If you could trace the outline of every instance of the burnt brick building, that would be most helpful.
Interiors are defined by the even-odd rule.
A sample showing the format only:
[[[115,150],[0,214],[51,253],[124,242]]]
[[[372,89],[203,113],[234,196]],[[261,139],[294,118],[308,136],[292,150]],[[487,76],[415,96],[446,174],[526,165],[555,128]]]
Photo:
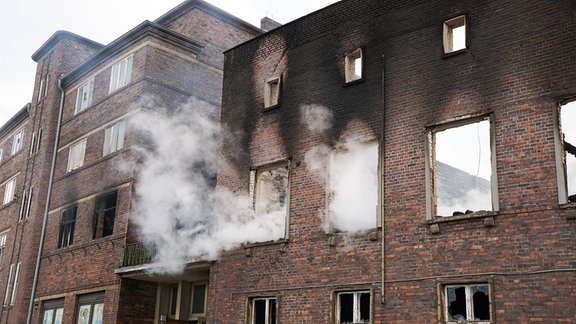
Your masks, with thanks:
[[[217,323],[554,323],[576,321],[575,177],[576,63],[576,4],[572,1],[395,1],[343,0],[226,51],[221,122],[229,131],[222,142],[216,187],[251,197],[257,216],[278,222],[277,232],[225,253],[210,268],[210,321]]]

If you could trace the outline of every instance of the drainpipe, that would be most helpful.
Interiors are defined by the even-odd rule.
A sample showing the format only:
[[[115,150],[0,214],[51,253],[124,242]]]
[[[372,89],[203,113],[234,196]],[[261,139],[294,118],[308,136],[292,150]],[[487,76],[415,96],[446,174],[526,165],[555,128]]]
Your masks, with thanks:
[[[381,73],[381,82],[382,120],[381,142],[379,146],[380,153],[379,151],[380,160],[379,158],[380,170],[380,211],[382,235],[381,240],[381,302],[384,306],[386,302],[385,295],[385,271],[386,273],[385,250],[386,246],[385,235],[385,205],[384,201],[385,195],[384,193],[385,189],[385,145],[384,141],[385,137],[385,70],[385,58],[382,56],[381,66],[382,64]]]
[[[40,239],[37,256],[30,298],[27,317],[26,324],[30,324],[33,310],[40,265],[43,246],[45,238],[46,229],[52,190],[56,163],[57,152],[59,140],[61,120],[62,116],[65,91],[62,89],[61,76],[58,80],[58,88],[61,93],[60,103],[58,115],[52,160],[47,191],[46,200]]]

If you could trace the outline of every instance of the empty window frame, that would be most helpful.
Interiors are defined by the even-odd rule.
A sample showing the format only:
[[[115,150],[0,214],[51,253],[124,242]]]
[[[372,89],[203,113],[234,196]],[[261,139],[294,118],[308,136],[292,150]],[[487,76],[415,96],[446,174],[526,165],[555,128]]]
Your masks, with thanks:
[[[4,205],[11,203],[14,199],[15,197],[16,177],[13,177],[5,183],[4,189],[4,193],[3,204]]]
[[[457,17],[450,19],[444,22],[443,29],[443,41],[444,53],[447,54],[463,50],[467,48],[467,20],[465,14]]]
[[[249,323],[254,324],[274,324],[278,323],[277,314],[278,310],[277,309],[277,297],[264,297],[260,298],[252,298],[250,304],[250,318]]]
[[[3,257],[6,251],[5,252],[7,236],[7,232],[2,232],[4,233],[0,233],[0,266],[2,265]]]
[[[58,299],[50,300],[43,302],[42,310],[43,314],[42,324],[62,324],[63,322],[64,302],[64,298],[60,298]]]
[[[77,324],[98,324],[103,323],[104,297],[104,292],[102,292],[89,294],[78,296],[78,311]]]
[[[282,76],[277,76],[279,77],[274,77],[269,79],[265,82],[264,93],[264,108],[270,108],[275,107],[280,105],[281,91],[281,82]]]
[[[427,216],[429,220],[435,216],[454,216],[483,211],[495,211],[499,209],[498,205],[494,135],[492,120],[490,116],[484,116],[435,127],[428,130],[427,139],[427,196]]]
[[[492,310],[491,312],[492,296],[491,289],[489,283],[482,283],[458,284],[452,284],[440,285],[439,291],[440,293],[440,299],[442,306],[441,323],[464,323],[487,324],[492,323]]]
[[[286,232],[288,219],[289,193],[289,164],[285,162],[259,168],[251,172],[250,185],[250,194],[253,199],[253,204],[255,212],[257,216],[266,218],[270,223],[275,232],[273,236],[279,238],[283,238],[287,236]]]
[[[6,288],[5,296],[4,301],[4,306],[10,305],[14,305],[16,298],[16,294],[19,283],[19,274],[21,263],[11,264],[10,266],[8,280]]]
[[[330,171],[328,181],[329,191],[327,197],[328,212],[326,216],[325,227],[326,232],[341,231],[355,232],[379,227],[378,206],[378,142],[350,144],[345,149],[333,151],[330,157]]]
[[[103,156],[110,154],[119,150],[123,148],[124,137],[125,129],[125,121],[123,120],[114,125],[109,127],[105,129],[105,135],[103,147]]]
[[[39,149],[41,144],[43,130],[41,127],[38,131],[34,131],[32,135],[32,138],[30,142],[30,156],[31,156],[37,152],[38,152]]]
[[[83,139],[78,142],[70,146],[69,151],[67,170],[71,171],[83,166],[84,162],[85,152],[87,139]]]
[[[13,155],[20,151],[22,149],[24,134],[24,129],[20,129],[14,136],[13,139],[11,153]]]
[[[22,196],[20,210],[19,216],[19,220],[23,220],[28,218],[29,216],[31,205],[31,200],[33,196],[33,191],[34,187],[32,185],[28,190],[24,190]]]
[[[77,91],[75,113],[78,113],[87,108],[91,105],[92,101],[93,92],[94,86],[94,77],[92,79],[78,88]]]
[[[115,220],[117,201],[117,190],[108,194],[96,198],[95,205],[95,209],[93,219],[93,239],[105,237],[113,234]]]
[[[359,80],[363,78],[363,52],[361,48],[359,48],[354,51],[350,53],[345,56],[345,82],[348,83]]]
[[[133,55],[130,55],[112,66],[111,73],[110,85],[109,90],[109,94],[121,88],[130,83],[131,79],[132,69]]]
[[[336,303],[335,312],[336,324],[347,323],[371,323],[371,290],[363,290],[361,291],[356,291],[336,292]]]
[[[75,225],[77,210],[77,206],[73,206],[66,209],[62,212],[61,217],[58,237],[57,248],[61,248],[69,246],[73,244]]]
[[[576,128],[572,126],[576,123],[576,101],[573,101],[559,106],[556,131],[557,133],[556,150],[558,193],[559,191],[559,201],[561,204],[568,203],[576,203]]]

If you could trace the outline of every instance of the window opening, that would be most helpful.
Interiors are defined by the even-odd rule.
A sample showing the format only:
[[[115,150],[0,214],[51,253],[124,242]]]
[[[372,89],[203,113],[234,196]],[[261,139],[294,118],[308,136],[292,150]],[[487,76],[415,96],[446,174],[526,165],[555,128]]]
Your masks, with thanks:
[[[360,48],[345,56],[345,78],[347,83],[362,79],[363,75],[363,59],[362,50]]]
[[[5,253],[6,241],[7,237],[7,233],[6,232],[0,234],[0,266],[2,263],[3,257]]]
[[[466,48],[466,16],[462,15],[446,21],[444,23],[444,37],[443,35],[444,43],[444,53],[448,54],[449,53],[455,52]]]
[[[275,77],[266,81],[265,85],[264,100],[265,104],[264,105],[265,108],[270,108],[279,105],[280,101],[281,79],[280,77]]]
[[[17,153],[22,148],[23,142],[24,131],[25,130],[21,129],[14,135],[13,140],[11,154],[13,155]]]
[[[15,196],[16,178],[14,177],[6,182],[5,187],[4,195],[3,204],[4,205],[11,203],[14,200]]]
[[[83,139],[75,144],[71,146],[70,145],[68,160],[68,171],[71,171],[83,166],[85,154],[86,144],[86,139]]]
[[[488,284],[474,284],[472,285],[449,285],[445,286],[445,314],[447,323],[467,323],[471,322],[478,323],[490,323],[491,318],[490,313],[490,294]]]
[[[114,234],[113,233],[116,212],[117,200],[117,191],[111,193],[97,198],[95,204],[95,210],[93,220],[93,239],[104,237]]]
[[[370,323],[370,308],[371,302],[370,291],[359,291],[357,292],[342,292],[337,294],[337,309],[336,316],[337,320],[336,323]]]
[[[5,295],[4,301],[4,305],[14,305],[16,298],[16,294],[17,288],[19,284],[19,274],[21,262],[17,264],[11,264],[10,267],[7,285]]]
[[[79,296],[78,300],[79,304],[78,309],[78,317],[77,324],[101,324],[103,321],[104,299],[104,292],[85,295]]]
[[[191,311],[191,315],[200,315],[205,313],[206,294],[207,290],[206,284],[194,284],[192,286]]]
[[[572,127],[576,122],[576,100],[561,107],[560,112],[560,120],[564,153],[563,156],[564,171],[565,177],[567,196],[567,200],[570,202],[576,202],[576,127]]]
[[[429,158],[433,176],[432,193],[435,209],[433,210],[434,216],[453,216],[472,213],[479,211],[490,211],[495,210],[496,200],[493,190],[494,169],[491,142],[491,121],[486,118],[479,121],[442,128],[431,132],[433,146]]]
[[[113,67],[112,65],[109,93],[111,93],[121,88],[130,83],[131,79],[133,56],[131,55],[116,63]]]
[[[74,206],[67,209],[62,212],[59,231],[57,248],[61,248],[66,247],[73,244],[75,225],[77,210],[77,206]]]
[[[125,121],[122,121],[114,125],[105,129],[105,135],[103,147],[103,156],[107,155],[123,148],[124,137],[125,129]]]
[[[47,301],[43,303],[43,317],[42,324],[62,324],[64,307],[64,298],[60,299]]]
[[[250,186],[253,199],[254,209],[257,216],[262,217],[267,217],[278,226],[273,227],[279,231],[273,236],[280,238],[285,236],[286,224],[288,213],[289,196],[288,198],[289,178],[288,163],[279,165],[264,167],[251,173],[251,182]]]
[[[277,323],[277,300],[273,297],[268,298],[254,298],[252,301],[252,324],[273,324]]]
[[[76,106],[75,113],[81,112],[83,110],[87,108],[91,105],[93,93],[94,83],[94,79],[92,79],[86,83],[78,88],[77,91]]]

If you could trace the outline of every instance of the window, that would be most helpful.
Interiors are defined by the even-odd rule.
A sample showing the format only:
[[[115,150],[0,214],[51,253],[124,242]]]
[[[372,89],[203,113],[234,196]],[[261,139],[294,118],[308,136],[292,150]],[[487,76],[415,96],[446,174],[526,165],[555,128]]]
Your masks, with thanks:
[[[206,311],[205,309],[207,293],[207,288],[206,284],[192,284],[191,291],[191,296],[190,315],[193,317],[204,315]],[[198,318],[193,318],[196,319]]]
[[[466,16],[462,15],[451,19],[444,22],[443,32],[444,48],[444,53],[451,53],[466,49],[467,45]]]
[[[264,217],[268,219],[275,230],[273,237],[282,238],[286,236],[286,224],[288,215],[289,197],[289,180],[288,163],[282,163],[265,167],[251,172],[251,181],[250,188],[253,199],[255,213],[259,217]]]
[[[125,127],[125,121],[122,121],[114,125],[105,129],[105,137],[103,147],[103,156],[107,155],[123,148],[124,137]]]
[[[62,212],[59,230],[58,241],[57,248],[61,248],[66,247],[73,244],[74,233],[76,217],[77,209],[77,205],[72,207],[68,208]]]
[[[456,216],[477,212],[498,211],[498,203],[494,147],[494,134],[490,117],[486,116],[479,118],[457,122],[452,124],[439,126],[429,130],[428,134],[427,157],[427,170],[428,202],[427,207],[428,219],[437,216]]]
[[[492,323],[491,318],[491,308],[490,310],[491,298],[490,287],[488,283],[475,283],[473,284],[459,284],[441,285],[440,288],[442,307],[442,323],[466,323],[487,324]]]
[[[277,106],[280,104],[281,86],[281,75],[280,77],[276,77],[268,79],[265,84],[264,99],[264,108],[272,108]]]
[[[363,75],[363,59],[362,50],[360,48],[350,53],[345,56],[345,79],[347,83],[362,79]]]
[[[76,105],[75,112],[76,113],[80,112],[85,109],[89,107],[91,105],[94,85],[94,79],[92,79],[77,89]]]
[[[42,324],[62,324],[63,319],[64,303],[64,297],[59,299],[51,300],[43,302],[43,317]]]
[[[97,198],[95,204],[95,210],[93,220],[93,239],[104,237],[108,236],[113,234],[114,224],[116,211],[117,197],[117,191],[113,192]]]
[[[111,93],[124,86],[130,83],[131,79],[132,65],[133,57],[134,56],[130,55],[112,66],[109,93]]]
[[[17,153],[22,147],[23,141],[24,131],[25,130],[21,129],[14,135],[13,140],[11,154],[13,155]]]
[[[572,126],[576,121],[576,101],[560,106],[558,131],[559,137],[559,145],[557,145],[557,160],[559,195],[560,203],[576,203],[576,128]]]
[[[0,234],[0,265],[1,267],[3,257],[5,253],[6,242],[7,238],[7,232],[5,232]]]
[[[32,185],[28,190],[24,190],[23,192],[19,216],[19,220],[27,219],[29,216],[31,204],[31,200],[33,195],[33,191],[34,187]]]
[[[371,292],[367,290],[364,291],[338,292],[336,300],[336,324],[345,323],[370,323],[371,319]]]
[[[77,324],[103,324],[104,297],[104,292],[98,292],[100,293],[95,293],[84,295],[79,296],[78,301],[78,317]]]
[[[268,297],[266,298],[253,298],[251,302],[250,321],[251,324],[273,324],[277,323],[277,299],[274,297]]]
[[[378,145],[375,141],[368,143],[360,143],[349,145],[345,149],[332,152],[330,159],[330,169],[327,200],[328,208],[325,224],[327,232],[332,232],[336,230],[354,232],[377,228],[378,224]]]
[[[17,264],[11,264],[10,267],[7,285],[5,294],[4,303],[5,306],[10,305],[14,305],[16,298],[16,294],[17,288],[19,284],[19,274],[21,262]]]
[[[30,144],[30,156],[31,156],[38,151],[41,143],[42,135],[42,128],[41,128],[37,131],[33,132],[32,137]]]
[[[15,197],[16,178],[14,177],[6,182],[5,187],[3,203],[3,205],[5,205],[13,201]]]
[[[0,148],[0,163],[2,161],[3,153],[3,148]]]
[[[86,143],[86,139],[84,139],[70,146],[68,160],[68,166],[66,170],[71,171],[80,167],[83,166],[84,162]]]

